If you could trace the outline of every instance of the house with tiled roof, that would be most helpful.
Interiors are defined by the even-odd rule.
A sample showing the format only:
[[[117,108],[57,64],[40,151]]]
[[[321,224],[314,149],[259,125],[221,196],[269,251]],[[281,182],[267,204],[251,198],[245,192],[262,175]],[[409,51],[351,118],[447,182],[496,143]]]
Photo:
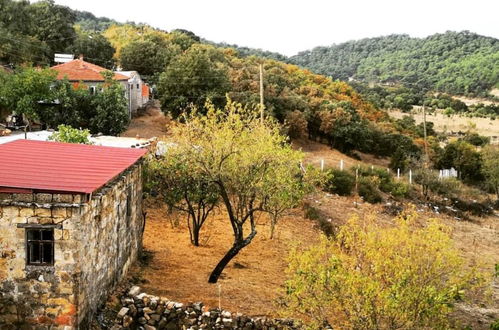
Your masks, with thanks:
[[[83,57],[61,64],[50,67],[57,72],[57,79],[61,80],[66,79],[74,85],[75,87],[84,84],[89,88],[92,94],[98,93],[101,89],[105,79],[101,74],[109,69],[107,69],[83,60]],[[127,72],[114,72],[113,78],[117,81],[121,83],[125,91],[125,95],[128,101],[129,112],[130,116],[137,111],[138,108],[144,105],[142,94],[143,85],[145,85],[136,71],[129,71]]]

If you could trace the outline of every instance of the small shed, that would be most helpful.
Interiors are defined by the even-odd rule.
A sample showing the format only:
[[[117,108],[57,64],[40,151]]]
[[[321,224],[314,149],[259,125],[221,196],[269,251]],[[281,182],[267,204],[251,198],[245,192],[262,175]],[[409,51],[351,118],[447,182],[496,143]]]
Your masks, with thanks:
[[[16,328],[85,329],[97,308],[106,298],[114,287],[125,275],[140,252],[143,233],[141,159],[147,150],[83,145],[40,141],[18,140],[0,145],[0,329],[10,325]]]

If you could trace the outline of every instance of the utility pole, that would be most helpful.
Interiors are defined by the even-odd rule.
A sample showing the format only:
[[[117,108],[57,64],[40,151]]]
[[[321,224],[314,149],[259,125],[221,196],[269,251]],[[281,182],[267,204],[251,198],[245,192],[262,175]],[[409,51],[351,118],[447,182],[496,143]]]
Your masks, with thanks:
[[[423,121],[424,139],[425,157],[426,157],[425,161],[425,165],[427,163],[429,159],[428,158],[427,138],[426,117],[426,108],[423,100]]]
[[[263,123],[264,115],[264,99],[263,80],[263,66],[261,63],[259,66],[260,88],[260,106],[261,116],[261,120]]]

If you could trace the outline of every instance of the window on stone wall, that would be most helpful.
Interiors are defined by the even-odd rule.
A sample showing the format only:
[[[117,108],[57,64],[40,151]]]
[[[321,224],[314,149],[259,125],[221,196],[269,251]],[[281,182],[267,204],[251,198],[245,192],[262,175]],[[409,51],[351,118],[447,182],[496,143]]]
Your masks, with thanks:
[[[46,266],[54,264],[54,228],[34,229],[26,228],[27,256],[27,265],[33,265]]]
[[[139,89],[139,84],[136,84],[136,88]]]

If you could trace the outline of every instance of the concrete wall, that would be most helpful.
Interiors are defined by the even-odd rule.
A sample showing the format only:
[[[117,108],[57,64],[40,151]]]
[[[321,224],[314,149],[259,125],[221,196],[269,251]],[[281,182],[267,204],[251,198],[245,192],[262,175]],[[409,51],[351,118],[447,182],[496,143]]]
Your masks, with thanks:
[[[37,194],[0,194],[0,329],[17,329],[22,325],[35,325],[39,328],[62,329],[85,328],[85,324],[99,305],[107,296],[113,285],[119,281],[136,258],[141,246],[142,228],[143,224],[141,211],[142,199],[140,166],[136,165],[124,173],[120,177],[87,200],[89,196],[83,195]],[[55,261],[53,266],[26,266],[25,229],[18,227],[27,225],[54,225],[59,227],[54,229],[54,257]],[[130,206],[127,213],[127,200]]]

